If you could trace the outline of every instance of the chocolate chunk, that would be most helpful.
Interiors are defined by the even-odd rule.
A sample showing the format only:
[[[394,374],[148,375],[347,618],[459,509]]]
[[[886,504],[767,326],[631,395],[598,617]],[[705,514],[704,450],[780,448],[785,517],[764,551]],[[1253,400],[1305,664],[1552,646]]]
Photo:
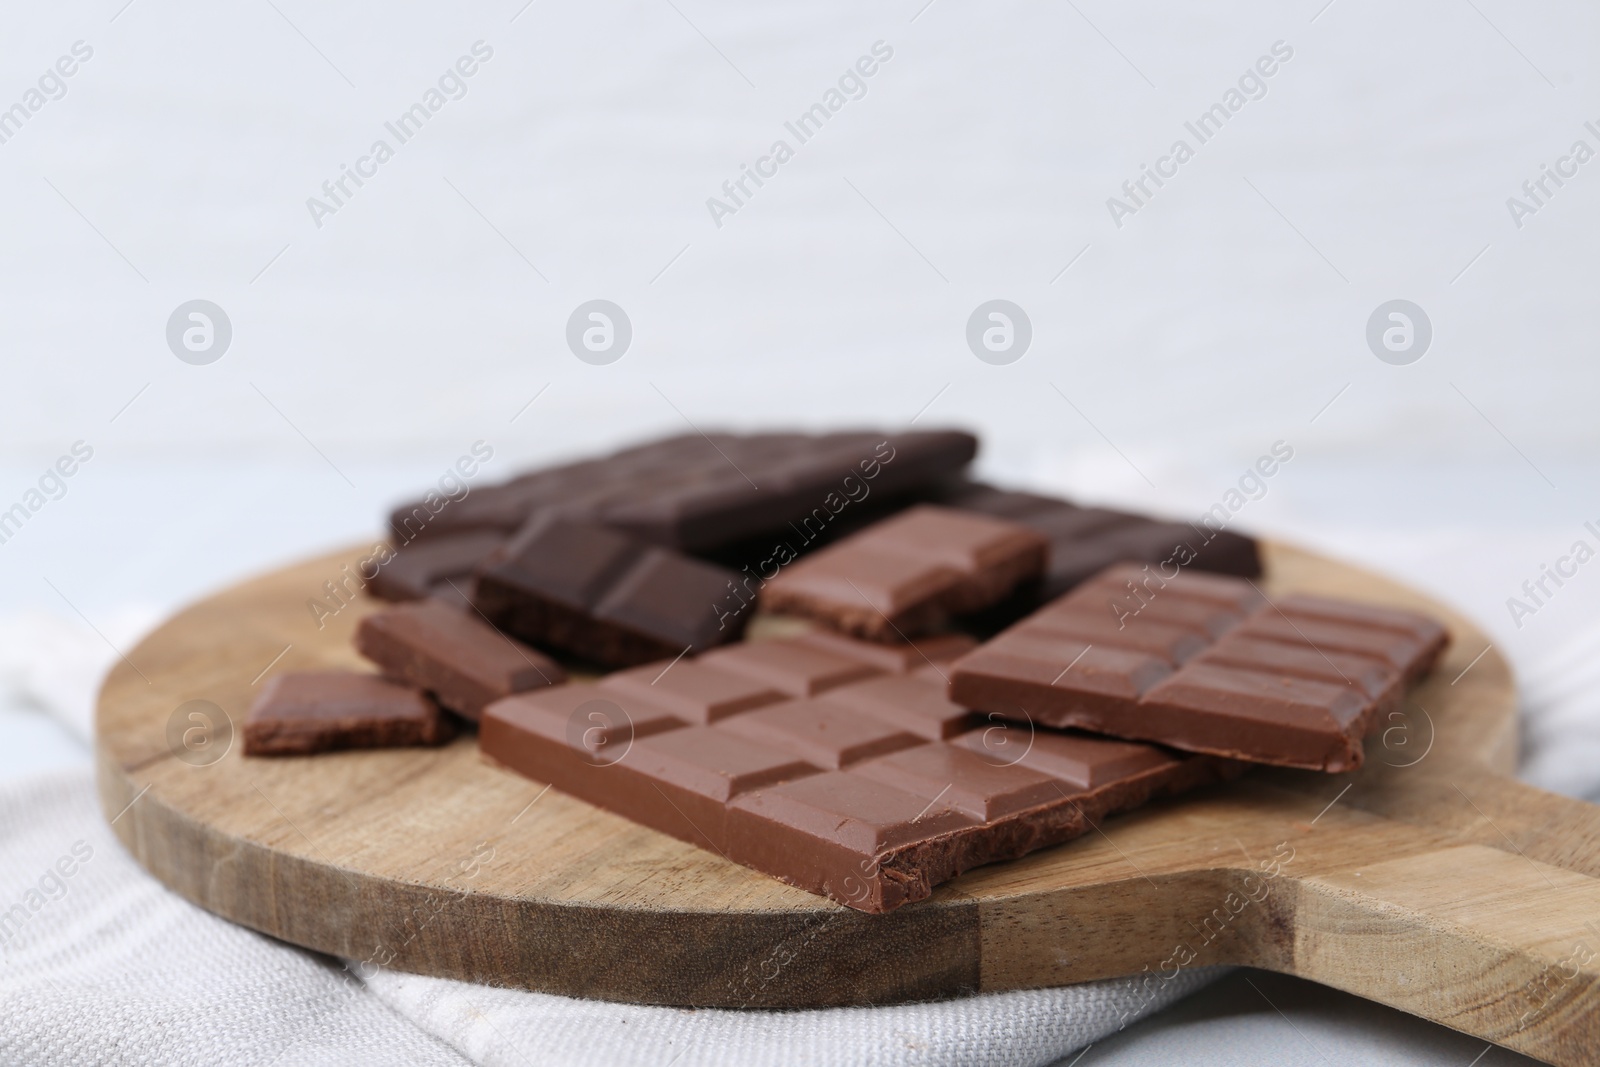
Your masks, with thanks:
[[[954,430],[893,434],[858,432],[823,434],[688,435],[649,442],[609,456],[527,474],[503,485],[477,487],[455,501],[440,497],[401,506],[389,518],[398,540],[430,539],[455,530],[492,530],[508,536],[534,517],[547,511],[625,531],[655,545],[712,555],[746,539],[782,532],[809,541],[835,529],[837,516],[849,508],[852,516],[878,507],[883,501],[932,487],[960,471],[976,454],[976,438]]]
[[[946,699],[937,656],[882,656],[884,648],[830,634],[822,643],[805,637],[751,643],[612,675],[595,684],[576,684],[511,696],[485,710],[479,741],[485,757],[583,799],[855,909],[879,913],[928,896],[935,886],[974,866],[1018,856],[1083,834],[1108,814],[1239,772],[1239,765],[1206,757],[1181,756],[1150,746],[1051,731],[990,724]]]
[[[768,610],[813,618],[834,629],[876,641],[903,641],[944,624],[954,617],[994,605],[1025,583],[1037,580],[1044,572],[1049,543],[1043,535],[1025,526],[984,515],[928,505],[913,507],[791,564],[763,587],[760,598]]]
[[[375,675],[344,671],[287,672],[270,678],[249,711],[243,729],[245,755],[301,755],[329,750],[442,744],[454,736],[454,728],[437,704],[425,694]]]
[[[738,639],[751,613],[724,610],[720,605],[737,574],[590,522],[548,514],[537,517],[478,570],[473,602],[493,624],[526,641],[608,666],[629,666]]]
[[[552,659],[496,630],[472,612],[465,612],[435,600],[405,604],[366,616],[360,621],[355,638],[356,650],[380,667],[386,676],[430,692],[443,707],[476,721],[487,704],[511,694],[565,681],[565,672]]]
[[[1291,595],[1271,604],[1247,581],[1186,571],[1165,579],[1140,566],[1122,565],[1111,568],[958,660],[949,668],[951,700],[977,710],[1045,726],[1075,726],[1115,736],[1252,761],[1328,771],[1352,770],[1362,762],[1362,736],[1378,714],[1394,706],[1407,684],[1432,669],[1448,639],[1441,625],[1415,613],[1326,598]]]
[[[406,601],[433,596],[462,607],[467,607],[473,569],[506,540],[496,531],[469,531],[463,533],[436,537],[426,542],[400,545],[388,561],[379,565],[377,573],[366,587],[372,595],[385,600]]]

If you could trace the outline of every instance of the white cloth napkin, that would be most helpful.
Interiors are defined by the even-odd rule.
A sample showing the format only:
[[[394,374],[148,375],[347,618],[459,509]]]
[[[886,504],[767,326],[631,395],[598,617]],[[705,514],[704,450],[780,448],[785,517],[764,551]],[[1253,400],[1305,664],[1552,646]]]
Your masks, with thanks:
[[[895,1007],[793,1012],[692,1011],[579,1000],[385,971],[362,981],[339,963],[216,918],[160,887],[122,850],[97,808],[88,771],[70,769],[0,789],[0,1000],[7,1008],[0,1034],[0,1062],[23,1064],[276,1064],[571,1065],[804,1064],[1044,1065],[1117,1029],[1125,1018],[1137,1018],[1209,983],[1214,972],[1180,976],[1148,1006],[1136,1004],[1129,979]]]
[[[162,888],[122,850],[96,804],[90,773],[78,768],[0,787],[0,987],[8,1018],[0,1033],[0,1059],[7,1063],[354,1064],[616,1065],[723,1064],[1048,1065],[1211,982],[1224,968],[1185,973],[1148,998],[1131,978],[901,1006],[786,1012],[683,1010],[588,1001],[385,971],[359,978],[340,963],[220,920]],[[98,635],[59,621],[32,619],[0,622],[0,695],[51,712],[84,736],[95,680],[113,655]],[[139,617],[131,614],[120,630],[133,630]]]
[[[1520,676],[1525,758],[1520,777],[1550,791],[1600,802],[1600,625],[1592,625],[1559,646],[1551,655]]]
[[[805,1064],[1031,1065],[1052,1063],[1211,982],[1224,968],[1182,975],[1146,1005],[1136,1001],[1132,979],[1112,980],[1056,989],[978,996],[927,1004],[795,1012],[692,1011],[586,1001],[386,971],[359,978],[340,963],[222,921],[170,893],[145,874],[117,843],[97,806],[89,773],[79,768],[0,786],[0,984],[8,1020],[0,1030],[0,1061],[33,1064],[121,1063],[434,1064],[538,1065]],[[1524,671],[1523,689],[1530,753],[1524,776],[1545,787],[1600,798],[1600,627],[1594,627]],[[102,637],[66,621],[0,620],[0,698],[46,710],[83,736],[95,680],[113,656]],[[131,612],[114,625],[113,641],[129,640],[146,614]]]
[[[443,1041],[411,1023],[360,986],[345,983],[340,964],[233,925],[183,901],[147,876],[116,842],[95,802],[90,773],[71,769],[0,789],[0,1003],[5,1004],[5,1023],[0,1028],[0,1061],[10,1064],[418,1064],[456,1067],[466,1061]]]

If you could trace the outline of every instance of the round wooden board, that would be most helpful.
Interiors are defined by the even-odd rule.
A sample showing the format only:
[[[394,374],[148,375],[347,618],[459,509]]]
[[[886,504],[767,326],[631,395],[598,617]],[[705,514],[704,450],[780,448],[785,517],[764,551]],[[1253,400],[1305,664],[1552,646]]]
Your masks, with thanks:
[[[268,672],[361,664],[349,641],[359,616],[379,605],[360,597],[319,622],[309,604],[370,549],[336,553],[244,583],[186,608],[145,639],[109,676],[98,700],[97,757],[101,803],[123,843],[156,878],[208,910],[276,937],[365,964],[572,995],[657,1004],[770,1008],[882,1003],[981,991],[1048,986],[1145,971],[1158,976],[1209,963],[1248,963],[1320,980],[1560,1063],[1586,1063],[1600,1045],[1597,955],[1578,956],[1574,944],[1600,949],[1600,809],[1541,793],[1512,781],[1517,732],[1513,683],[1506,663],[1476,628],[1449,609],[1376,575],[1284,545],[1266,545],[1265,592],[1313,591],[1418,608],[1448,621],[1454,641],[1443,663],[1384,732],[1369,739],[1367,767],[1346,776],[1270,770],[1109,820],[1100,832],[1017,861],[977,870],[939,889],[930,900],[879,917],[852,912],[483,762],[470,734],[443,748],[334,753],[307,758],[243,759],[236,743],[211,763],[181,742],[191,700],[211,701],[237,726]]]

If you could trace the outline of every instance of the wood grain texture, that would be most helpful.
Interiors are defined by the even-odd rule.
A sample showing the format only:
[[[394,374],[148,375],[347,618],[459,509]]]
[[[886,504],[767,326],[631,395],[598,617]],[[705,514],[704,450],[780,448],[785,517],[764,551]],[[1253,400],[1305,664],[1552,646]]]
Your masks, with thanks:
[[[242,759],[236,740],[221,758],[198,765],[180,758],[185,701],[213,701],[237,728],[267,671],[362,664],[349,644],[358,617],[378,605],[358,599],[319,624],[306,602],[364,553],[356,549],[288,568],[195,603],[150,635],[108,677],[99,699],[97,761],[102,806],[121,840],[155,877],[207,910],[294,943],[377,966],[576,995],[655,1004],[771,1008],[883,1003],[1143,973],[1150,989],[1187,967],[1246,962],[1324,982],[1561,1065],[1600,1064],[1600,809],[1514,782],[1517,730],[1511,672],[1483,635],[1455,613],[1380,577],[1284,546],[1268,545],[1265,592],[1314,591],[1422,609],[1448,621],[1454,642],[1440,668],[1368,743],[1368,766],[1353,776],[1270,770],[1115,818],[1080,841],[970,873],[887,917],[846,910],[483,762],[470,735],[442,749],[353,752],[287,759]],[[755,636],[782,629],[777,620],[758,620]]]

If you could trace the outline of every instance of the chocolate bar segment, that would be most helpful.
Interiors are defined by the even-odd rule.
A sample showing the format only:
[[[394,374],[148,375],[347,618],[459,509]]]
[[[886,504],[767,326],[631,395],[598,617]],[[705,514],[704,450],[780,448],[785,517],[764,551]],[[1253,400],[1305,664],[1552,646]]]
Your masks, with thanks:
[[[476,722],[487,704],[517,692],[564,682],[566,674],[558,664],[532,648],[496,630],[471,611],[463,611],[434,599],[399,605],[362,618],[355,637],[356,650],[380,667],[386,676],[430,692],[442,706]]]
[[[959,472],[976,455],[977,441],[972,435],[955,431],[897,433],[849,432],[826,434],[691,434],[644,443],[606,457],[533,472],[501,485],[475,488],[459,499],[432,498],[398,507],[389,520],[399,544],[464,530],[491,530],[508,537],[537,515],[548,512],[598,523],[660,546],[703,554],[717,552],[751,537],[796,528],[831,528],[848,503],[853,514],[932,486]]]
[[[454,728],[439,706],[425,694],[378,676],[346,671],[289,672],[271,677],[249,711],[243,729],[245,755],[303,755],[327,750],[441,744],[454,737]]]
[[[801,638],[750,643],[610,676],[597,682],[514,695],[487,708],[479,739],[485,757],[602,807],[859,910],[879,913],[928,896],[934,886],[975,866],[1021,855],[1081,835],[1107,814],[1238,772],[1238,765],[1205,757],[1179,756],[1154,747],[1039,729],[1020,744],[1006,744],[1019,728],[991,725],[945,698],[945,681],[919,658],[882,659],[879,649],[831,634],[825,648]]]
[[[951,633],[932,635],[907,642],[892,644],[869,643],[825,630],[810,631],[797,638],[797,643],[859,660],[893,673],[899,673],[953,659],[977,646],[977,639],[965,634]]]
[[[1151,745],[1116,741],[1064,731],[1006,728],[992,725],[962,735],[960,743],[1002,765],[1016,764],[1072,782],[1084,789],[1096,789],[1118,780],[1165,765],[1173,757],[1169,751]]]
[[[1361,737],[1365,734],[1375,703],[1355,686],[1309,680],[1251,669],[1195,663],[1148,690],[1140,699],[1137,716],[1128,717],[1140,725],[1127,727],[1126,732],[1168,738],[1174,747],[1234,754],[1256,761],[1334,772],[1355,769],[1362,761]]]
[[[757,679],[716,669],[691,660],[656,663],[608,675],[604,683],[606,690],[658,705],[687,722],[708,725],[720,719],[784,699],[784,693]]]
[[[943,625],[956,616],[992,606],[1024,584],[1038,580],[1044,572],[1049,543],[1037,530],[1003,519],[941,507],[918,505],[794,562],[762,587],[761,599],[767,610],[815,619],[832,629],[879,642],[903,641]]]
[[[728,732],[794,753],[813,766],[829,769],[840,769],[865,759],[920,744],[920,737],[895,725],[861,713],[855,707],[824,699],[789,701],[775,706],[751,711],[729,719],[721,725]]]
[[[1233,635],[1194,658],[1193,663],[1268,671],[1286,676],[1333,684],[1353,683],[1377,704],[1377,718],[1396,708],[1408,679],[1386,661],[1315,646],[1309,642],[1271,640],[1256,638],[1247,633]]]
[[[1440,624],[1414,613],[1321,597],[1287,596],[1272,604],[1248,581],[1185,571],[1164,579],[1142,566],[1114,566],[958,660],[949,670],[951,700],[975,709],[1038,725],[1079,727],[1114,736],[1257,762],[1329,771],[1352,770],[1362,762],[1362,737],[1376,717],[1394,706],[1408,685],[1433,668],[1448,639]]]
[[[977,443],[973,436],[952,430],[893,434],[850,432],[817,436],[785,435],[725,436],[717,445],[722,467],[703,452],[711,477],[674,475],[674,486],[606,507],[601,520],[654,542],[696,552],[710,552],[745,539],[821,518],[830,524],[847,501],[864,505],[869,495],[894,498],[958,473],[976,455]]]
[[[810,697],[832,688],[876,674],[881,669],[869,661],[804,641],[767,641],[740,644],[701,656],[702,665],[755,680],[792,697]]]
[[[366,588],[373,596],[390,601],[406,601],[433,597],[462,608],[468,607],[474,569],[505,541],[505,537],[495,531],[468,531],[456,534],[439,536],[425,542],[399,546],[388,560],[380,565]]]
[[[1107,509],[1081,507],[1060,499],[1029,493],[1008,491],[977,483],[963,483],[946,490],[938,501],[950,507],[972,510],[1030,526],[1050,539],[1049,563],[1041,586],[999,606],[986,621],[991,633],[1065,593],[1112,564],[1129,561],[1147,563],[1160,574],[1202,571],[1246,577],[1259,577],[1262,565],[1253,539],[1206,525],[1164,522],[1139,515]]]
[[[845,708],[926,740],[948,740],[971,730],[979,724],[979,718],[967,709],[949,701],[944,692],[943,678],[916,673],[873,678],[830,691],[826,697],[831,704]]]
[[[472,603],[498,626],[529,642],[609,667],[623,667],[737,640],[754,610],[754,578],[684,555],[684,550],[740,552],[741,539],[782,528],[787,559],[890,505],[906,492],[949,475],[970,460],[977,443],[968,434],[937,432],[889,436],[861,433],[824,435],[687,436],[643,445],[606,458],[524,476],[504,486],[478,490],[433,512],[421,505],[394,515],[394,527],[422,540],[406,549],[403,561],[435,542],[499,536],[520,520],[518,532],[477,567]],[[848,506],[850,519],[835,520]]]
[[[656,733],[688,725],[668,708],[641,697],[622,697],[589,684],[571,684],[537,691],[538,700],[522,700],[518,706],[531,713],[526,722],[527,727],[539,730],[581,752],[586,761],[597,766],[609,765],[624,756],[635,740]],[[513,707],[510,698],[490,706]]]
[[[548,514],[536,518],[481,567],[477,574],[473,602],[494,625],[530,643],[611,667],[629,666],[729,642],[740,637],[751,613],[724,609],[721,605],[735,573],[589,522]]]

